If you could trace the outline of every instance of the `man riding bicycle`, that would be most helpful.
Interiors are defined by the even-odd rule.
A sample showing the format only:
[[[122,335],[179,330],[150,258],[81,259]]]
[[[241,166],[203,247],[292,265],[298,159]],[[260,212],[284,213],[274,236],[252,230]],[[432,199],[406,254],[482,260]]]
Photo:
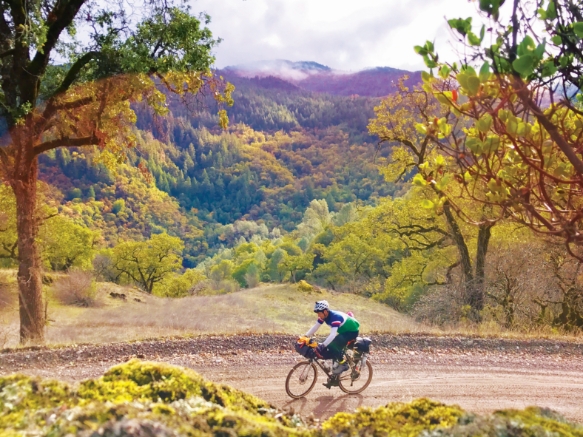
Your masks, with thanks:
[[[338,385],[338,375],[350,368],[344,356],[344,349],[351,340],[355,340],[358,335],[359,323],[355,318],[343,312],[330,310],[328,302],[325,300],[315,302],[314,311],[318,316],[318,319],[314,326],[306,333],[306,337],[311,337],[319,328],[322,324],[326,323],[331,329],[329,336],[315,348],[315,352],[319,359],[335,359],[339,365],[333,369],[334,376],[328,382],[324,384],[327,388]]]

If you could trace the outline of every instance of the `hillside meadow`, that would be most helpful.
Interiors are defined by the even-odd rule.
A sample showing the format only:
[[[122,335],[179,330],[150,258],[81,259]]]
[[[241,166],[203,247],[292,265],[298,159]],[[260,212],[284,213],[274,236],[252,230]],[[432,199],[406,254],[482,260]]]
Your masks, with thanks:
[[[145,293],[133,287],[122,287],[115,284],[99,282],[97,286],[96,304],[91,307],[81,307],[61,304],[53,295],[52,288],[45,285],[48,296],[47,314],[49,322],[47,329],[47,344],[52,345],[117,342],[169,336],[183,336],[205,334],[272,333],[303,334],[316,322],[312,310],[314,300],[327,299],[333,307],[343,311],[352,311],[361,322],[362,332],[417,332],[425,329],[406,315],[401,314],[384,304],[356,295],[326,291],[301,292],[295,284],[261,285],[257,287],[226,294],[206,296],[191,296],[178,299],[162,298]],[[18,343],[17,291],[15,284],[15,271],[5,269],[1,272],[4,283],[0,296],[0,347],[15,347]],[[125,295],[125,300],[112,294]],[[324,335],[324,328],[320,334]]]

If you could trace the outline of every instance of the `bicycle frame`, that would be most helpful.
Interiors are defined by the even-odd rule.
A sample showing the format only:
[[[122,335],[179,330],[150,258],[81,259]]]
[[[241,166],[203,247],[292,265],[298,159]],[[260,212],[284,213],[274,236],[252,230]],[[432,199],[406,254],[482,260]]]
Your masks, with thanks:
[[[346,349],[343,351],[345,352],[347,361],[350,367],[350,372],[358,371],[365,366],[369,353],[362,353],[359,359],[355,362],[353,354],[355,352],[351,350],[352,354],[347,354],[348,350]],[[318,366],[329,378],[335,376],[340,376],[339,374],[337,375],[332,372],[332,368],[327,369],[328,366],[324,366],[323,362],[327,360],[319,359],[318,357],[314,357],[309,359],[310,362],[315,362]]]
[[[285,384],[287,394],[293,398],[298,399],[308,394],[313,388],[316,382],[319,367],[328,378],[328,383],[324,384],[328,389],[333,385],[338,385],[342,391],[348,394],[354,394],[362,392],[370,384],[373,374],[373,370],[367,359],[369,355],[368,351],[364,353],[347,348],[346,353],[346,359],[349,368],[345,372],[337,373],[325,363],[325,360],[315,357],[307,358],[307,361],[301,361],[294,366],[288,374]],[[362,369],[366,369],[363,379]],[[297,383],[301,387],[295,387]],[[338,383],[332,384],[333,380]],[[353,388],[356,382],[357,387]],[[299,372],[295,373],[297,369]]]

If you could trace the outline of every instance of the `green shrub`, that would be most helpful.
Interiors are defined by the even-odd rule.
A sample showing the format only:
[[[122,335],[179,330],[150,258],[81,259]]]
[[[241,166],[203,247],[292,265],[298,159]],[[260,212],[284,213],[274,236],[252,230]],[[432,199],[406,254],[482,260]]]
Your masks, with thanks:
[[[193,291],[198,284],[207,279],[202,272],[194,269],[188,269],[182,274],[174,274],[170,276],[166,276],[162,281],[155,285],[153,294],[163,297],[174,297],[178,298],[188,296],[193,294]]]
[[[311,293],[315,291],[315,288],[307,282],[304,280],[300,280],[297,284],[296,286],[298,291],[305,293]]]

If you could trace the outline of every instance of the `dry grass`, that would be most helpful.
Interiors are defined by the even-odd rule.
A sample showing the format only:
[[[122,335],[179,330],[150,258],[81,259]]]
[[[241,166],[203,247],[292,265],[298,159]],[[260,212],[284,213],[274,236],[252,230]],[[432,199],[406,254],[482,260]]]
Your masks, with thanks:
[[[18,339],[18,295],[16,279],[16,270],[12,269],[0,269],[0,349],[8,346],[12,343],[14,338]]]
[[[97,306],[98,302],[96,299],[97,290],[94,278],[91,272],[77,270],[73,270],[66,276],[60,278],[55,281],[52,287],[54,296],[59,302],[65,305],[71,305],[83,307],[88,307]]]
[[[564,336],[551,330],[523,333],[506,331],[492,324],[484,324],[477,327],[460,325],[454,327],[434,328],[416,322],[411,318],[395,311],[383,304],[355,295],[324,292],[311,294],[298,291],[296,286],[287,284],[277,285],[265,285],[234,293],[210,296],[193,296],[180,299],[159,298],[130,287],[123,287],[110,283],[98,283],[97,298],[102,305],[93,309],[62,305],[54,299],[49,301],[49,323],[46,334],[47,344],[99,343],[136,340],[148,338],[205,334],[266,333],[285,333],[297,335],[305,332],[316,321],[311,309],[315,300],[327,299],[335,309],[353,312],[360,322],[362,332],[425,333],[440,335],[452,335],[518,338],[539,337],[573,340],[574,336]],[[18,343],[18,313],[16,304],[10,309],[0,313],[0,347],[15,347]],[[112,298],[109,293],[125,294],[126,299]],[[325,326],[317,334],[327,336],[328,330]],[[16,297],[16,289],[13,283],[12,292]]]
[[[343,294],[308,294],[297,291],[295,286],[287,285],[271,285],[224,295],[208,296],[195,296],[178,299],[159,298],[126,288],[117,287],[112,284],[103,284],[99,291],[102,300],[107,302],[107,307],[86,309],[55,308],[50,312],[57,321],[48,327],[47,341],[54,344],[85,343],[95,343],[132,340],[163,336],[209,334],[229,334],[250,332],[259,333],[271,332],[295,334],[304,333],[316,321],[312,311],[313,301],[327,298],[333,307],[345,311],[351,310],[362,323],[362,331],[417,332],[423,330],[422,326],[382,304],[358,296]],[[125,302],[107,297],[110,291],[127,293],[128,297]],[[328,330],[322,329],[321,335],[326,335]],[[144,301],[136,303],[135,296]]]

